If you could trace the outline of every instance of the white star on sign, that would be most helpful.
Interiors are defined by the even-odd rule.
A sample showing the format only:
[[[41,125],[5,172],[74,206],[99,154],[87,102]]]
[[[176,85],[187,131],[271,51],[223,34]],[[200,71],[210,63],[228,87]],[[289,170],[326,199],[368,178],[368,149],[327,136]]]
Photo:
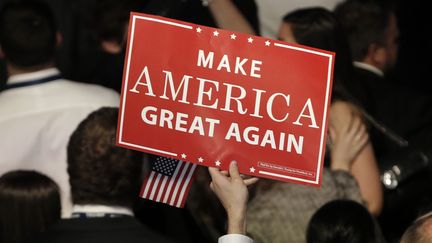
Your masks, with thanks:
[[[214,37],[215,36],[218,36],[219,34],[219,32],[217,30],[213,32]]]
[[[215,164],[215,165],[219,167],[221,164],[221,162],[220,161],[216,161]]]
[[[202,31],[203,30],[199,27],[197,27],[196,30],[197,33],[201,33]]]
[[[249,43],[252,43],[253,42],[253,38],[251,37],[249,37],[248,40]]]
[[[203,163],[204,159],[201,157],[199,157],[198,160],[199,163]]]
[[[186,159],[187,155],[183,153],[184,154],[181,154],[182,159]]]
[[[266,46],[270,46],[271,42],[267,40],[265,43]]]
[[[229,35],[231,36],[231,39],[235,40],[237,36],[234,34]]]
[[[253,173],[254,173],[256,169],[254,167],[250,167],[250,172]]]

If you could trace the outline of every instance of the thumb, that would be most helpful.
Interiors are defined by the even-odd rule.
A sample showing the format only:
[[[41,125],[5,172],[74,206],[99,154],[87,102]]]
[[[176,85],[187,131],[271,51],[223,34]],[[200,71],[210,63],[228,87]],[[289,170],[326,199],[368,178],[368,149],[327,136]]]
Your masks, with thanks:
[[[239,172],[237,163],[236,161],[232,161],[230,164],[229,168],[229,172],[230,176],[232,179],[236,179],[237,181],[237,179],[242,180],[242,179]]]

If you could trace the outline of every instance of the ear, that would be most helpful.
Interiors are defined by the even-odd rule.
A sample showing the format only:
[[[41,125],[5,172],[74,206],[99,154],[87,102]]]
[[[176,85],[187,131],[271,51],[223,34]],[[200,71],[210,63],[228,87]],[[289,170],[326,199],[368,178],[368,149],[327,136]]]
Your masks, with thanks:
[[[56,32],[56,46],[58,47],[62,44],[63,40],[63,37],[61,33],[60,32]]]
[[[369,64],[370,64],[376,67],[381,70],[383,70],[385,66],[387,59],[387,52],[385,46],[377,44],[371,44],[368,49],[368,58]]]

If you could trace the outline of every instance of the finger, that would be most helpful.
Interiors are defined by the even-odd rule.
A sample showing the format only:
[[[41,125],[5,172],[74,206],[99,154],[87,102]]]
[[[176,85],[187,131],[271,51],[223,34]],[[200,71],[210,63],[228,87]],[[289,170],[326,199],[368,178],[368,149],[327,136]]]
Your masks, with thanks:
[[[359,122],[357,117],[351,116],[352,117],[350,122],[350,126],[348,130],[347,129],[347,134],[354,135],[357,130]]]
[[[239,173],[239,172],[238,168],[237,163],[236,161],[232,161],[230,164],[229,169],[229,173],[231,178],[234,179],[240,179],[240,180],[242,179]]]
[[[229,172],[225,170],[224,171],[220,171],[221,174],[225,176],[228,176],[229,174]]]
[[[360,146],[363,146],[365,142],[367,141],[368,135],[367,130],[366,132],[365,126],[362,126],[362,128],[360,130],[355,136],[354,144],[356,144]],[[366,140],[365,139],[366,137]]]
[[[217,183],[218,183],[222,180],[224,179],[222,178],[227,178],[223,175],[222,174],[219,169],[213,167],[209,167],[208,169],[209,171],[210,177],[211,175],[212,181],[213,181]]]
[[[363,121],[362,124],[358,132],[358,133],[363,134],[367,136],[368,135],[368,131],[367,131],[366,126]]]
[[[365,136],[364,134],[359,142],[359,146],[361,146],[361,149],[363,147],[368,143],[369,137],[367,133],[365,133]]]
[[[331,127],[329,127],[329,132],[331,141],[335,141],[336,139],[336,132],[335,128]]]
[[[365,132],[366,131],[365,126],[361,118],[362,117],[356,117],[354,122],[353,120],[353,126],[351,132],[353,134],[357,137],[355,138],[360,138]]]
[[[365,135],[361,138],[362,139],[357,142],[359,143],[354,144],[353,148],[352,148],[355,153],[353,153],[357,156],[363,149],[367,144],[368,142],[368,134]]]
[[[243,179],[247,179],[252,178],[252,176],[243,174],[240,174],[241,178]]]
[[[341,130],[342,130],[342,132],[346,133],[351,130],[352,125],[354,117],[355,116],[350,115],[352,116],[349,116],[348,120],[344,125]]]
[[[254,184],[259,181],[259,178],[253,177],[252,178],[246,179],[243,180],[244,184],[247,186],[253,185]]]

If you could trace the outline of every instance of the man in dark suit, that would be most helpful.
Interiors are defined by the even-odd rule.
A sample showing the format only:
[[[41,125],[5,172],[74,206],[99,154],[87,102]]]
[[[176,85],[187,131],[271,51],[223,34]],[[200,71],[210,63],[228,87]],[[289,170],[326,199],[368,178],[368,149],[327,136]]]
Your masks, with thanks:
[[[395,173],[401,174],[398,178],[406,178],[410,175],[410,180],[399,180],[396,190],[385,190],[384,208],[381,218],[384,232],[387,238],[391,240],[398,238],[404,229],[418,213],[418,209],[428,204],[432,197],[430,193],[431,189],[430,173],[423,161],[426,155],[432,158],[430,142],[432,138],[432,118],[431,99],[428,95],[420,93],[409,87],[404,87],[385,76],[395,65],[397,57],[399,33],[394,12],[385,1],[363,0],[348,0],[339,4],[335,10],[335,14],[346,31],[348,37],[355,68],[355,79],[346,82],[348,90],[355,100],[376,122],[371,121],[370,137],[382,170],[397,168]],[[399,139],[394,139],[396,134]]]
[[[346,82],[348,91],[364,110],[378,121],[398,134],[413,143],[423,143],[424,131],[428,130],[432,120],[432,112],[428,108],[432,103],[430,97],[415,91],[411,88],[400,85],[385,76],[395,66],[398,55],[398,48],[399,32],[395,14],[391,5],[387,4],[383,1],[368,0],[364,1],[354,0],[347,0],[336,7],[335,11],[336,15],[346,32],[348,37],[352,56],[354,60],[354,79]],[[400,149],[400,145],[376,129],[372,129],[371,137],[375,152],[378,158]]]
[[[156,243],[170,242],[162,236],[141,224],[133,215],[132,206],[139,192],[143,161],[142,153],[118,147],[115,143],[118,112],[118,108],[102,108],[90,114],[84,121],[82,121],[72,135],[68,144],[67,155],[68,170],[72,196],[73,206],[72,218],[62,220],[55,225],[38,239],[32,242],[57,243],[67,243],[78,242],[83,243],[112,242],[143,243],[147,242]],[[228,234],[220,238],[220,242],[252,243],[251,239],[245,236],[245,217],[248,194],[247,185],[253,184],[257,179],[242,179],[238,173],[238,167],[234,163],[230,168],[230,177],[216,169],[211,169],[213,180],[212,188],[226,209],[228,216]]]
[[[67,150],[67,158],[69,178],[72,193],[73,209],[72,218],[62,220],[40,238],[38,242],[60,242],[64,243],[73,242],[129,242],[170,242],[164,238],[143,225],[133,216],[132,205],[138,193],[142,169],[142,154],[115,146],[116,127],[118,110],[114,108],[103,108],[91,114],[83,121],[79,125],[70,138]]]

